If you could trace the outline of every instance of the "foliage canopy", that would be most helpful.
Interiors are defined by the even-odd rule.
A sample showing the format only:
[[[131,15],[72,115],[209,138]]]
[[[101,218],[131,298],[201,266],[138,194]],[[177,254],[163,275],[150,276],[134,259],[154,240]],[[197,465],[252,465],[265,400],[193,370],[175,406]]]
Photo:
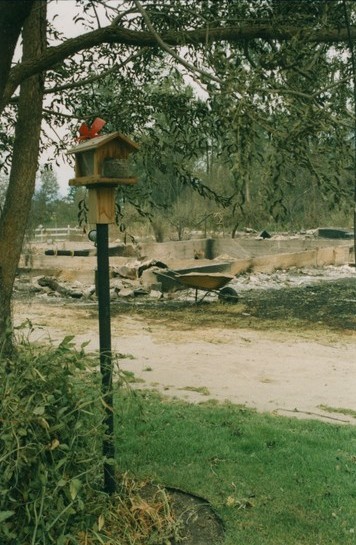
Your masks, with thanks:
[[[69,40],[56,26],[63,3],[51,10],[53,19],[47,26],[51,46],[43,53],[40,66],[47,66],[42,147],[65,150],[75,135],[81,120],[91,120],[98,115],[108,121],[105,131],[119,130],[132,136],[141,143],[138,166],[142,183],[138,189],[126,191],[126,197],[144,216],[171,206],[180,194],[187,200],[186,186],[228,208],[231,226],[255,220],[290,225],[307,202],[327,213],[335,207],[350,213],[353,190],[353,141],[351,65],[346,34],[342,44],[336,41],[331,32],[336,27],[346,29],[348,18],[352,21],[353,5],[342,1],[228,1],[110,2],[109,1],[75,2],[77,11],[73,10],[73,25],[87,32]],[[11,164],[11,129],[2,140],[4,166]],[[14,67],[10,81],[22,78],[31,69],[24,62]],[[6,110],[8,128],[15,124],[16,97]],[[299,225],[317,221],[317,213],[310,212],[310,217],[300,218]]]

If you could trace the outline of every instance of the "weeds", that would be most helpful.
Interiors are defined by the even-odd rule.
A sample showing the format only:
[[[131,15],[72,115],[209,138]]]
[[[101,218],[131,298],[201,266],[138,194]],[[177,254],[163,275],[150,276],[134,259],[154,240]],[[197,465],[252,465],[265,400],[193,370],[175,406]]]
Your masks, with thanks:
[[[179,389],[182,390],[200,393],[201,394],[205,396],[211,395],[210,394],[210,392],[208,388],[203,386],[201,387],[186,386]]]
[[[177,531],[164,491],[156,489],[150,498],[143,500],[139,493],[139,486],[125,478],[118,477],[120,493],[109,497],[102,492],[102,443],[105,432],[103,424],[103,408],[100,397],[100,382],[97,378],[97,358],[86,356],[82,350],[75,351],[71,337],[66,337],[58,347],[35,347],[26,343],[19,346],[16,355],[10,360],[0,360],[0,396],[1,410],[0,427],[0,545],[20,544],[27,545],[60,545],[79,544],[144,545],[165,543],[168,536]],[[119,385],[126,381],[124,375]]]
[[[339,408],[333,407],[323,404],[319,405],[319,408],[326,412],[333,413],[341,414],[345,415],[350,416],[355,419],[356,417],[356,411],[351,409],[345,408]]]

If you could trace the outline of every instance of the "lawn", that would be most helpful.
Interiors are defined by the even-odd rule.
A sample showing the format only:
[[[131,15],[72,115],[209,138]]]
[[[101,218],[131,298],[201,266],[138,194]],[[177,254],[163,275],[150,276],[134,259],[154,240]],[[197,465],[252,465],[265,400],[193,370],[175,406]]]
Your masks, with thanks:
[[[356,543],[356,431],[354,427],[278,417],[254,412],[245,408],[228,404],[219,405],[211,403],[192,405],[180,401],[163,399],[154,393],[141,392],[117,397],[117,453],[120,471],[126,471],[139,478],[147,478],[169,486],[177,487],[206,498],[223,520],[226,530],[225,545],[300,545],[346,545]]]

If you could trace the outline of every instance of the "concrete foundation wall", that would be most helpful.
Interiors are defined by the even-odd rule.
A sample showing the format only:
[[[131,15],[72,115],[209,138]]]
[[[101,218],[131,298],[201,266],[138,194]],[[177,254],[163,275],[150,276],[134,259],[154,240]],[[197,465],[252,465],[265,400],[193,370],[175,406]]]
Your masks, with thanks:
[[[320,267],[328,265],[343,265],[353,261],[353,246],[350,241],[343,241],[291,239],[286,240],[226,239],[198,239],[189,241],[154,243],[144,243],[137,247],[138,257],[111,256],[110,261],[111,267],[118,267],[130,261],[161,260],[173,269],[198,266],[211,263],[212,261],[224,263],[224,270],[237,274],[250,270],[269,273],[277,269],[287,269],[293,267]],[[94,281],[94,272],[96,268],[96,256],[50,256],[43,253],[32,256],[32,262],[25,268],[33,274],[49,274],[64,278],[68,280]]]
[[[352,258],[352,245],[349,241],[304,239],[273,240],[239,239],[201,239],[188,241],[141,244],[139,250],[142,257],[161,260],[166,262],[186,259],[190,260],[195,259],[206,258],[224,261],[234,261],[234,268],[252,268],[258,270],[273,270],[277,268],[288,268],[294,266],[300,267],[311,266],[338,265],[347,264]]]
[[[310,250],[318,250],[324,248],[337,248],[341,247],[349,249],[352,246],[350,242],[343,240],[303,239],[299,238],[291,239],[268,239],[264,240],[256,239],[199,239],[175,242],[170,242],[156,243],[152,242],[146,243],[141,243],[138,248],[141,257],[157,259],[187,259],[202,258],[215,259],[220,256],[240,259],[277,254],[294,253]]]
[[[258,272],[270,273],[278,269],[289,269],[293,267],[299,268],[308,267],[321,267],[329,265],[341,266],[350,263],[350,252],[348,246],[321,248],[313,250],[309,250],[293,253],[285,253],[260,256],[247,259],[238,259],[232,262],[230,266],[230,272],[234,275],[251,270]]]
[[[138,245],[138,249],[141,259],[172,260],[177,260],[201,258],[205,258],[207,243],[207,239],[194,239],[196,240],[181,241],[177,241],[157,243],[154,242],[142,243]]]
[[[239,258],[248,257],[268,256],[276,254],[283,254],[304,252],[311,250],[332,249],[341,247],[349,249],[351,243],[347,241],[334,241],[318,239],[297,239],[280,240],[269,239],[265,240],[253,239],[240,239],[234,240],[230,239],[216,239],[214,242],[214,258],[221,254]]]

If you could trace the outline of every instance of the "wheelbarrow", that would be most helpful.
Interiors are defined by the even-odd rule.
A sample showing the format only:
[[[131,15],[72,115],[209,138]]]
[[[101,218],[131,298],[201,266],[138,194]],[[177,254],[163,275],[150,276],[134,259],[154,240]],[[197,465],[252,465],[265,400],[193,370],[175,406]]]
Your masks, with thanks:
[[[195,289],[195,302],[201,302],[209,293],[213,293],[217,294],[220,301],[230,303],[237,303],[238,299],[238,295],[235,289],[226,285],[235,277],[230,274],[215,272],[211,273],[203,272],[195,272],[179,273],[178,271],[168,270],[167,274],[161,270],[155,274],[162,276],[167,276],[168,278],[176,280],[179,284],[185,288],[191,288]],[[199,290],[206,293],[198,300],[198,294]]]

